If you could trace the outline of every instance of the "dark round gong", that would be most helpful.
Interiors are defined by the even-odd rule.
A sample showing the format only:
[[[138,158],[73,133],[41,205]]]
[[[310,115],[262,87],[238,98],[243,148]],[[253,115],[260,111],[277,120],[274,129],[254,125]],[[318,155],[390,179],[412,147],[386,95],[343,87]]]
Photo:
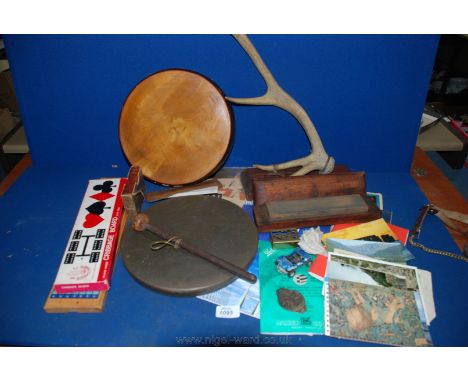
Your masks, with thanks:
[[[210,196],[188,196],[169,199],[158,203],[145,210],[152,224],[177,237],[236,265],[246,270],[256,255],[258,240],[257,230],[253,221],[243,209],[230,202]],[[168,245],[157,251],[151,250],[151,244],[162,239],[151,232],[136,232],[128,223],[121,244],[121,252],[125,266],[130,274],[143,285],[164,293],[181,296],[193,296],[208,293],[223,287],[233,281],[236,276],[180,248],[176,249]]]

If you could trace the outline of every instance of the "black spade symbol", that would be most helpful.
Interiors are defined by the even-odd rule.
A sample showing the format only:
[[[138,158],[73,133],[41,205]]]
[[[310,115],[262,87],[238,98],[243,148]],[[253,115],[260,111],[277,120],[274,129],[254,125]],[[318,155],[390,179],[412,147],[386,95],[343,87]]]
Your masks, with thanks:
[[[103,212],[106,205],[106,203],[102,201],[98,201],[87,207],[86,210],[92,214],[99,215],[101,215]],[[109,208],[108,206],[107,208]]]

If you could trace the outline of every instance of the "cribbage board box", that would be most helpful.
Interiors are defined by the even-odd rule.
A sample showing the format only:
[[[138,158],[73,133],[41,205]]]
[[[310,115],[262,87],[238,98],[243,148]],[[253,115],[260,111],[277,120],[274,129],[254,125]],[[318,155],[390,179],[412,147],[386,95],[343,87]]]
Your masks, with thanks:
[[[121,194],[127,179],[119,178],[107,179],[90,180],[71,233],[53,286],[56,293],[67,293],[97,291],[104,291],[109,290],[114,256],[116,251],[120,225],[123,211]]]

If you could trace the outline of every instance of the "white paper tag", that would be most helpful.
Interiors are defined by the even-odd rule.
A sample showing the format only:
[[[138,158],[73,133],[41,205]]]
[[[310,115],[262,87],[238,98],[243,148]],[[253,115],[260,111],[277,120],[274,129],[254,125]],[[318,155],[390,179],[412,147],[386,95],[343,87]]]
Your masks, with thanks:
[[[240,307],[238,306],[217,306],[216,309],[216,317],[219,318],[236,318],[240,317]]]

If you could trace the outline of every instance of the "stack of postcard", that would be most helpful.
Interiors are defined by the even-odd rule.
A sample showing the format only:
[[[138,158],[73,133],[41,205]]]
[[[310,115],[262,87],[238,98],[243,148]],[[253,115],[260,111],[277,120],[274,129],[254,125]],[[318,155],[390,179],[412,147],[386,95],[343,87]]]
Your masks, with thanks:
[[[354,225],[342,225],[333,227],[330,233],[324,234],[322,239],[326,246],[328,252],[355,255],[361,255],[385,261],[404,263],[414,258],[410,251],[404,247],[409,230],[387,223],[382,219],[378,219],[370,222]]]
[[[353,256],[331,252],[328,256],[328,263],[324,286],[325,322],[325,335],[356,340],[400,346],[431,346],[432,343],[428,327],[430,322],[435,316],[430,273],[410,266],[373,259],[362,256]]]

